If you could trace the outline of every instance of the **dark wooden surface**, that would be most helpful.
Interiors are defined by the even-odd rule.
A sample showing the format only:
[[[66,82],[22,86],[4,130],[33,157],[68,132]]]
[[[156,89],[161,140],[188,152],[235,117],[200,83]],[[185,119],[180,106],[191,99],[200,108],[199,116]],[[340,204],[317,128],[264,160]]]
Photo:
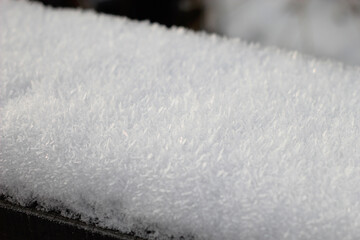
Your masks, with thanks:
[[[86,224],[80,221],[66,218],[54,213],[49,213],[30,208],[24,207],[10,203],[5,200],[0,199],[0,239],[3,240],[56,240],[88,240],[92,239],[97,240],[139,240],[141,239],[131,235],[122,233],[115,231],[104,229]]]

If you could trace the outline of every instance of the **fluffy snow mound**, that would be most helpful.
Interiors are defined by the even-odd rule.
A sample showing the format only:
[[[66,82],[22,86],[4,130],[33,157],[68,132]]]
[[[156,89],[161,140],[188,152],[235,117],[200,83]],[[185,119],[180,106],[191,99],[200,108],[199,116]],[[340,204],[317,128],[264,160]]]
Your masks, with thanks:
[[[256,41],[265,44],[280,46],[290,49],[294,49],[318,56],[337,59],[352,64],[360,65],[360,0],[245,0],[204,0],[209,12],[205,22],[208,28],[232,37],[241,37],[249,41]]]
[[[331,62],[320,61],[291,52],[245,44],[235,39],[226,39],[176,28],[169,30],[157,25],[73,10],[52,10],[30,2],[2,0],[0,4],[0,105],[1,117],[0,134],[0,193],[25,206],[35,201],[45,210],[56,209],[65,215],[78,216],[84,221],[150,238],[182,237],[200,239],[320,239],[360,239],[360,69]]]

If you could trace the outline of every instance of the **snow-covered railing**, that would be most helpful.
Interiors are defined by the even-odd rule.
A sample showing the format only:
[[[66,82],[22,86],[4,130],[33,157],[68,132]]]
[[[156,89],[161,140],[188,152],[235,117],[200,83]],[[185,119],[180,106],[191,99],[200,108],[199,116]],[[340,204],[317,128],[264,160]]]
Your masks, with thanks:
[[[23,1],[1,0],[0,5],[0,103],[1,110],[0,173],[0,194],[15,203],[26,206],[36,201],[43,210],[55,210],[68,217],[79,216],[82,221],[123,232],[135,232],[138,236],[158,238],[181,237],[203,239],[360,239],[360,122],[360,69],[333,62],[320,61],[297,53],[251,45],[236,39],[227,39],[203,33],[190,32],[180,28],[169,29],[156,25],[81,11],[48,9],[36,4]]]

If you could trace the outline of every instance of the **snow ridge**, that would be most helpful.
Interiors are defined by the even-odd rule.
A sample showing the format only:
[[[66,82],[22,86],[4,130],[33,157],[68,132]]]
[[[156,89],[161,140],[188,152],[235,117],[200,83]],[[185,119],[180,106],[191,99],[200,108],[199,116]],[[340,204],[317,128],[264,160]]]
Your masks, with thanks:
[[[25,206],[36,200],[44,209],[58,209],[66,216],[68,210],[85,221],[151,238],[164,239],[170,236],[203,239],[360,239],[360,128],[360,69],[331,62],[319,61],[296,53],[250,45],[235,39],[228,39],[187,31],[181,28],[167,29],[158,25],[73,10],[53,10],[30,2],[1,0],[0,5],[0,109],[1,113],[0,166],[0,193]]]

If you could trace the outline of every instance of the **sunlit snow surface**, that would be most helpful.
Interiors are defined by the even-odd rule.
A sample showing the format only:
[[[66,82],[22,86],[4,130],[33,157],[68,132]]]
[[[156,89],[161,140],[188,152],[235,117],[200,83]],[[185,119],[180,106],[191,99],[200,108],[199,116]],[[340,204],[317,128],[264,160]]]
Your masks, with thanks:
[[[0,0],[0,105],[1,109],[0,170],[0,193],[24,205],[37,201],[43,208],[60,210],[65,215],[80,216],[82,220],[127,232],[133,231],[142,236],[165,238],[170,236],[203,239],[337,239],[360,239],[360,69],[331,62],[322,62],[290,52],[247,45],[240,41],[177,29],[168,30],[160,26],[74,10],[54,10],[26,2]]]
[[[333,58],[351,64],[360,65],[360,0],[203,0],[207,10],[207,14],[205,20],[205,26],[209,29],[233,37],[240,37],[248,41],[253,41],[260,42],[264,44],[284,47],[288,49],[294,49],[325,58]]]

